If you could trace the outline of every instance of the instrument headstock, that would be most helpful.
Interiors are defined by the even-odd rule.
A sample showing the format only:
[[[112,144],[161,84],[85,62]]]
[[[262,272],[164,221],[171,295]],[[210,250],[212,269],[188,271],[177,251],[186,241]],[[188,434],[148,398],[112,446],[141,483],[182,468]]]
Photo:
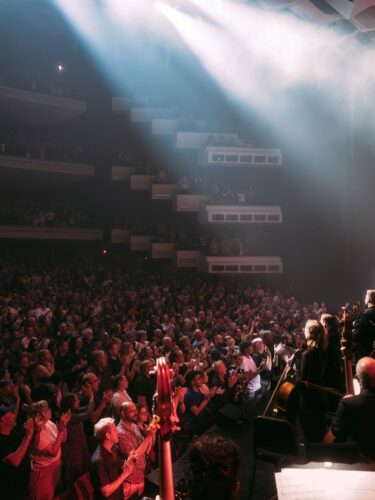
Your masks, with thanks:
[[[176,414],[176,410],[173,402],[171,386],[171,379],[173,375],[164,356],[157,359],[156,371],[157,381],[157,391],[155,397],[154,406],[155,414],[158,420],[160,438],[165,441],[170,440],[172,432],[179,429],[176,424],[179,420]]]

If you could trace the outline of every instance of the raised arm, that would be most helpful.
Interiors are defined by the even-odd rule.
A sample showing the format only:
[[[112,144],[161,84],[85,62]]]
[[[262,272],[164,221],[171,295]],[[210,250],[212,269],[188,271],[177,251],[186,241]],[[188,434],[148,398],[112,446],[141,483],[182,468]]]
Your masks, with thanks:
[[[26,431],[23,439],[19,446],[16,450],[5,457],[3,461],[12,465],[15,467],[18,467],[22,461],[26,453],[31,441],[33,434],[34,430],[34,426],[33,419],[29,418],[26,422],[24,427]]]

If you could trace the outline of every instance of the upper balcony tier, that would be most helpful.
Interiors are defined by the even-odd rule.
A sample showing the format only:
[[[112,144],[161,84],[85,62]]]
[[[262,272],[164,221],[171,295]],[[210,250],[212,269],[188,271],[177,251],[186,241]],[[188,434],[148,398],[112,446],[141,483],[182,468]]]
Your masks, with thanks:
[[[61,185],[65,185],[93,177],[95,173],[95,169],[94,165],[33,159],[30,158],[0,155],[0,182],[3,187],[23,187],[32,188],[51,187]]]
[[[42,93],[30,90],[24,90],[7,86],[0,86],[0,106],[2,117],[9,118],[19,123],[42,124],[52,124],[70,120],[79,116],[85,112],[87,107],[86,102],[83,100],[52,94]]]

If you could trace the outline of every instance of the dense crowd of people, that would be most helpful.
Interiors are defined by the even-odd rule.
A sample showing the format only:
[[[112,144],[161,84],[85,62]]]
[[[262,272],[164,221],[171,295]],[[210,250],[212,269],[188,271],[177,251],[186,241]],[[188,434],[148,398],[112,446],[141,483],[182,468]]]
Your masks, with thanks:
[[[318,302],[302,307],[296,299],[260,286],[243,285],[199,278],[155,275],[121,269],[108,262],[100,265],[86,261],[67,264],[18,261],[15,257],[4,259],[0,277],[0,477],[7,477],[12,488],[9,498],[52,499],[55,494],[70,487],[88,473],[97,498],[139,498],[144,490],[145,475],[156,466],[155,443],[156,424],[152,423],[155,377],[153,372],[157,357],[165,356],[173,373],[171,383],[174,404],[181,428],[174,438],[173,457],[178,456],[187,440],[203,433],[214,423],[220,409],[228,403],[239,405],[268,395],[274,379],[280,374],[294,351],[304,341],[304,326],[309,319],[319,325],[322,315],[330,322],[326,304]],[[335,359],[337,338],[332,334],[330,338],[331,359]],[[342,385],[342,379],[334,380],[338,373],[332,368],[330,385]],[[313,328],[308,334],[313,338],[316,333]]]
[[[88,163],[89,159],[85,147],[81,145],[75,146],[59,143],[59,141],[43,141],[23,135],[17,131],[11,132],[8,130],[4,131],[0,129],[0,154],[25,158],[31,160],[36,160],[81,163]]]
[[[100,221],[92,215],[89,215],[87,212],[71,203],[56,200],[56,198],[43,201],[35,199],[16,199],[6,196],[2,196],[0,203],[0,224],[5,225],[14,225],[40,227],[95,227],[100,226]]]

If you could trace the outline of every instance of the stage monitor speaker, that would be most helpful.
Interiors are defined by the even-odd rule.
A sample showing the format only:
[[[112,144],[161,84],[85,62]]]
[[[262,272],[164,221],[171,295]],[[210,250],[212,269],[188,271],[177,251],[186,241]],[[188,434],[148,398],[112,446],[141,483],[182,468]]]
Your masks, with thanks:
[[[243,406],[237,406],[233,404],[228,403],[219,410],[217,414],[216,420],[217,424],[228,427],[241,426],[243,425],[246,419],[246,414],[245,410]]]

